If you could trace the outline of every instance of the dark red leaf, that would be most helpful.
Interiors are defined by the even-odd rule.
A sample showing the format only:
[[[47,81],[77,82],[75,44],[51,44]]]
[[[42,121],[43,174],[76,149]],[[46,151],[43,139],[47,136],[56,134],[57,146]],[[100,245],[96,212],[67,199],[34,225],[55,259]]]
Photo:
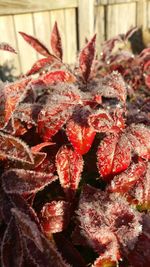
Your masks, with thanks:
[[[112,192],[116,192],[123,193],[128,192],[141,177],[142,176],[143,176],[146,170],[146,164],[142,161],[138,163],[137,164],[133,163],[131,165],[126,171],[114,177],[114,178],[111,182],[109,189]]]
[[[0,50],[8,51],[13,53],[17,53],[14,48],[12,48],[9,44],[2,42],[4,43],[0,43]]]
[[[135,32],[139,30],[139,28],[135,26],[136,27],[132,27],[126,32],[125,37],[125,41],[128,41],[129,37],[130,39],[131,37]]]
[[[96,132],[109,132],[111,131],[114,124],[113,118],[112,118],[108,112],[102,109],[100,109],[95,113],[91,114],[88,119],[88,122],[91,127],[93,127]]]
[[[61,232],[62,231],[68,226],[69,220],[69,210],[70,206],[68,202],[59,200],[61,201],[53,201],[50,203],[46,203],[42,209],[41,211],[40,222],[41,225],[45,234],[48,236],[49,236],[53,233]]]
[[[44,148],[48,146],[54,145],[56,143],[48,142],[44,142],[42,143],[41,143],[35,146],[31,147],[31,149],[32,153],[36,153],[39,152]]]
[[[47,58],[43,58],[36,61],[36,62],[32,67],[26,74],[27,76],[32,75],[42,70],[48,66],[49,66],[55,63],[58,65],[60,64],[58,60],[55,56],[51,55],[50,54]]]
[[[10,222],[9,222],[5,232],[4,235],[1,245],[1,262],[3,267],[10,267],[14,266],[18,267],[22,267],[23,259],[23,247],[21,233],[19,229],[15,224],[15,222],[14,218],[11,218]]]
[[[26,42],[32,46],[37,52],[46,57],[49,57],[51,55],[49,51],[39,40],[32,36],[28,35],[27,34],[23,32],[19,32]]]
[[[55,22],[51,35],[51,46],[53,51],[56,56],[62,60],[63,54],[62,47],[62,43],[60,33],[58,29],[58,27],[57,22]]]
[[[131,160],[131,148],[128,139],[125,134],[111,134],[107,136],[106,136],[100,144],[99,149],[98,147],[97,158],[98,162],[97,164],[99,172],[102,175],[103,179],[108,179],[109,175],[116,174],[127,169],[130,164]]]
[[[17,225],[19,226],[20,230],[25,237],[31,239],[41,252],[44,250],[39,230],[39,228],[36,223],[36,222],[32,220],[28,214],[26,214],[18,209],[16,208],[12,208],[12,213],[15,218],[16,222],[17,220]]]
[[[132,146],[133,151],[141,157],[145,159],[150,159],[150,141],[149,143],[150,137],[150,129],[144,125],[142,124],[136,124],[138,125],[132,124],[129,128],[127,132],[127,136]]]
[[[55,175],[49,173],[49,174],[32,171],[21,169],[10,169],[3,174],[2,178],[4,191],[10,194],[14,193],[15,194],[31,193],[35,193],[43,189],[43,188],[57,179],[57,176],[53,176]]]
[[[81,178],[81,174],[83,167],[83,160],[81,156],[75,151],[71,148],[66,146],[62,146],[58,152],[56,156],[56,165],[59,178],[61,185],[65,192],[68,197],[68,198],[72,198],[74,196],[75,192],[77,189]]]
[[[72,267],[86,267],[86,264],[83,258],[76,248],[73,245],[69,240],[65,238],[65,236],[61,233],[54,235],[54,239],[58,249],[62,256],[66,259],[68,263],[70,263]]]
[[[91,71],[92,64],[94,59],[95,53],[95,49],[96,35],[94,35],[94,36],[88,43],[82,51],[81,51],[79,59],[79,65],[81,72],[83,78],[85,82],[87,82],[89,78]]]
[[[32,154],[28,146],[22,141],[21,140],[10,135],[4,134],[1,131],[0,136],[0,145],[1,143],[0,150],[0,156],[6,158],[13,160],[21,161],[22,162],[31,164],[34,162]]]

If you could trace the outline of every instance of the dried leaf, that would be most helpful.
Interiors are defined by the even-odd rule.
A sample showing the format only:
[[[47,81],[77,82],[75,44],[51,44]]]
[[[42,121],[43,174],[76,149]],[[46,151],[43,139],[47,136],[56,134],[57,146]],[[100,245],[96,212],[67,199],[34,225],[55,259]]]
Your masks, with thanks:
[[[97,156],[98,163],[97,164],[99,172],[102,175],[103,179],[109,179],[109,175],[116,174],[127,169],[130,164],[131,160],[131,148],[127,138],[125,134],[110,134],[103,139],[98,149]]]
[[[28,35],[27,34],[23,32],[19,32],[26,42],[32,46],[37,52],[46,57],[49,57],[51,55],[49,51],[39,40],[32,36]]]
[[[62,146],[58,152],[56,156],[56,165],[59,178],[61,185],[65,192],[68,198],[72,198],[74,196],[75,192],[77,189],[81,178],[81,174],[83,167],[83,160],[81,156],[71,148],[66,146]]]
[[[83,78],[85,82],[87,82],[89,78],[91,72],[92,64],[94,59],[95,53],[95,49],[96,35],[94,35],[94,36],[88,43],[82,51],[81,51],[79,59],[79,65],[81,72]]]
[[[62,47],[62,43],[60,33],[58,29],[58,27],[57,22],[55,22],[51,35],[51,46],[53,51],[56,56],[62,60],[63,54]]]

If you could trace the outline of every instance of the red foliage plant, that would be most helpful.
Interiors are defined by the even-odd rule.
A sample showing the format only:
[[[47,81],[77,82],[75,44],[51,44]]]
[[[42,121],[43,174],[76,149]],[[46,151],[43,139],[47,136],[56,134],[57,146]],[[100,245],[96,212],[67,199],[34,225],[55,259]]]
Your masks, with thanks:
[[[121,35],[106,42],[100,60],[96,59],[95,54],[96,35],[88,42],[79,55],[78,65],[73,68],[63,62],[63,52],[61,38],[56,22],[50,40],[52,53],[37,39],[21,31],[21,36],[42,56],[23,77],[12,83],[0,83],[0,169],[1,173],[0,192],[0,228],[1,250],[1,266],[6,267],[25,267],[29,266],[50,267],[83,267],[87,266],[100,267],[126,266],[139,267],[150,267],[150,139],[149,56],[150,50],[146,49],[140,55],[134,56],[124,51],[113,53],[113,49],[116,42],[125,42],[133,33],[137,29],[132,29],[125,35]],[[1,43],[0,48],[15,53],[14,49],[7,44]]]

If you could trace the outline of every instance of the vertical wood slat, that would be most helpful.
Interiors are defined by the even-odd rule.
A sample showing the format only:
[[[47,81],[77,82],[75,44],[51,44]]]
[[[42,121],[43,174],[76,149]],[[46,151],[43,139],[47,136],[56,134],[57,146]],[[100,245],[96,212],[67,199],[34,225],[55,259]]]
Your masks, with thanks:
[[[29,69],[30,69],[37,59],[37,54],[33,48],[28,44],[25,41],[19,34],[19,33],[17,32],[22,31],[30,35],[34,36],[34,31],[32,14],[24,14],[22,15],[16,15],[14,16],[15,28],[17,36],[19,52],[20,57],[21,61],[21,70],[24,75]]]
[[[77,46],[76,29],[76,18],[75,9],[66,9],[65,12],[65,33],[66,43],[67,59],[67,63],[74,63],[76,61],[77,53]]]
[[[18,52],[17,42],[15,34],[13,20],[13,16],[0,16],[0,42],[6,42],[9,44]],[[0,51],[0,65],[7,63],[8,66],[14,66],[14,68],[12,70],[12,74],[16,76],[20,73],[20,67],[19,58],[19,54],[15,54],[3,51]],[[9,24],[9,28],[8,26]]]
[[[33,13],[33,17],[34,29],[36,38],[40,40],[49,50],[50,48],[50,39],[51,29],[50,16],[48,11],[44,12],[41,12]],[[39,54],[38,53],[38,58],[43,58],[43,56]]]
[[[94,30],[97,36],[96,39],[97,48],[98,54],[101,49],[101,45],[102,43],[105,39],[105,17],[104,6],[101,5],[101,6],[96,7],[95,10],[95,26]]]
[[[145,29],[146,28],[148,23],[147,22],[149,16],[147,15],[150,14],[146,11],[148,11],[148,2],[150,1],[144,0],[139,0],[137,3],[137,26],[141,27],[139,26],[141,26]]]
[[[79,40],[80,50],[85,44],[85,38],[92,38],[94,33],[94,0],[79,0],[79,4],[78,8],[79,14]]]
[[[108,5],[107,10],[106,27],[107,33],[107,37],[108,39],[117,35],[120,33],[125,33],[131,27],[136,25],[136,3],[132,2],[134,3],[122,4],[120,4]],[[130,14],[130,16],[128,15]],[[129,12],[130,10],[130,13]]]

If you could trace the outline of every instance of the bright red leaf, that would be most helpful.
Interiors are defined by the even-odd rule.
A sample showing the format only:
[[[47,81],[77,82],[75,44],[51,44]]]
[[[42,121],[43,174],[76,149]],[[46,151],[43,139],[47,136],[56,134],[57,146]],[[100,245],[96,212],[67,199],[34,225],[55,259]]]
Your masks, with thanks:
[[[81,177],[81,173],[83,169],[83,160],[81,155],[80,155],[70,147],[64,146],[62,146],[59,150],[56,156],[56,165],[60,183],[66,194],[68,198],[72,198],[74,195],[76,190],[77,190]]]
[[[125,134],[110,134],[103,139],[98,149],[97,156],[98,163],[97,164],[99,172],[103,178],[104,179],[108,180],[110,175],[116,174],[127,169],[130,164],[131,160],[131,149],[130,144]]]

